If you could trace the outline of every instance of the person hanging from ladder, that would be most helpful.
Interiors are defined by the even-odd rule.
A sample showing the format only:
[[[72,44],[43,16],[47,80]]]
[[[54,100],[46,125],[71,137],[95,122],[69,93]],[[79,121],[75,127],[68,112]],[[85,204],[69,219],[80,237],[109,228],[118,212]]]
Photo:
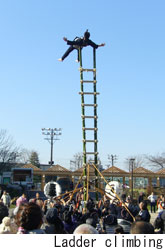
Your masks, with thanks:
[[[90,33],[86,30],[83,37],[77,37],[72,41],[68,40],[65,36],[63,39],[69,46],[70,44],[70,46],[61,58],[57,59],[60,61],[63,61],[72,51],[76,49],[78,52],[78,56],[76,62],[79,62],[79,48],[81,48],[82,50],[83,47],[90,46],[96,49],[99,47],[101,47],[105,46],[105,43],[102,43],[98,45],[93,42],[93,41],[89,39],[90,35]]]

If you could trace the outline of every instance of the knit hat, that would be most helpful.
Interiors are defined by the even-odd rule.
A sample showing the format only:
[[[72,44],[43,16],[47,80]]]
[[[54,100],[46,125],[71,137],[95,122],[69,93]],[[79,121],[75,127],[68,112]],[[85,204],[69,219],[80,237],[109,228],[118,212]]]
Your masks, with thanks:
[[[46,215],[46,219],[49,224],[54,224],[58,216],[58,213],[56,208],[51,208],[47,211]]]

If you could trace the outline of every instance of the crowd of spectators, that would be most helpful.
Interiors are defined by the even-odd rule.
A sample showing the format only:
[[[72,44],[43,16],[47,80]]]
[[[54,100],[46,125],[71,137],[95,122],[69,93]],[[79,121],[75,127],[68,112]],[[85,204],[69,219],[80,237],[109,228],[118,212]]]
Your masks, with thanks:
[[[95,233],[102,234],[129,234],[127,233],[136,234],[160,234],[165,233],[165,199],[163,195],[159,198],[158,208],[159,210],[156,218],[153,224],[150,223],[151,214],[148,210],[147,201],[140,197],[136,202],[129,196],[123,195],[120,201],[115,199],[111,200],[105,197],[96,203],[93,199],[89,197],[88,202],[84,205],[83,196],[83,191],[82,189],[76,194],[78,195],[72,197],[72,194],[65,194],[59,198],[43,200],[37,192],[35,197],[27,200],[26,195],[22,194],[16,201],[16,206],[12,213],[9,217],[9,204],[5,204],[3,197],[0,200],[0,234],[8,233],[17,234],[77,234],[81,233],[84,234],[88,233],[95,234]],[[5,190],[1,196],[7,195]]]

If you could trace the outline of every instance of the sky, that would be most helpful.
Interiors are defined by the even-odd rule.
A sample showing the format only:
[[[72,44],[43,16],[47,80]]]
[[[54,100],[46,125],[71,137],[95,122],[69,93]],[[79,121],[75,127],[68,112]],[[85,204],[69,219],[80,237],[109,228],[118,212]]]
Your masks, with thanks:
[[[161,0],[157,1],[151,0],[101,0],[85,0],[81,3],[75,0],[62,0],[58,1],[52,0],[4,0],[0,0],[0,92],[0,129],[5,129],[13,138],[17,145],[27,149],[38,151],[41,164],[47,164],[50,159],[50,144],[45,139],[40,128],[62,128],[60,139],[54,142],[54,162],[68,168],[75,154],[82,151],[82,130],[81,113],[80,82],[79,65],[75,62],[76,56],[75,50],[62,62],[58,61],[68,47],[62,38],[66,37],[71,41],[77,36],[82,36],[85,30],[89,29],[93,41],[98,44],[105,42],[106,46],[97,49],[97,90],[100,94],[97,99],[98,105],[98,146],[99,156],[104,166],[109,163],[108,155],[115,154],[118,159],[115,165],[120,168],[125,168],[125,159],[138,155],[156,155],[165,152],[165,135],[164,131],[165,125],[164,106],[165,80],[165,34],[164,30],[165,24],[165,2]],[[83,49],[83,65],[90,65],[92,56],[92,50],[89,46]]]

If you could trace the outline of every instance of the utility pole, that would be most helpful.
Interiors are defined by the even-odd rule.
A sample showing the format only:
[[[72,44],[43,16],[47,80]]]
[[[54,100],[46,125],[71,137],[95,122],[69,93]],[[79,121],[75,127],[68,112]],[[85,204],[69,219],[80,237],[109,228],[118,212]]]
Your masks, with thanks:
[[[135,160],[136,159],[132,158],[128,161],[130,162],[131,174],[131,191],[132,201],[133,199],[133,176],[134,164]]]
[[[76,169],[76,161],[70,160],[70,169],[71,171],[75,171]]]
[[[114,162],[117,160],[117,156],[112,154],[110,155],[108,155],[108,159],[111,160],[111,166],[114,166]]]
[[[46,136],[47,137],[43,139],[47,140],[48,140],[48,141],[51,145],[50,161],[48,163],[52,166],[54,164],[53,157],[53,145],[55,140],[59,140],[58,136],[60,136],[62,134],[61,131],[63,129],[59,128],[60,129],[54,128],[55,129],[49,128],[42,128],[42,134]]]
[[[108,158],[111,162],[111,164],[112,168],[114,166],[114,162],[117,160],[117,156],[112,154],[110,155],[108,155]],[[113,180],[113,168],[112,169],[112,182]]]

